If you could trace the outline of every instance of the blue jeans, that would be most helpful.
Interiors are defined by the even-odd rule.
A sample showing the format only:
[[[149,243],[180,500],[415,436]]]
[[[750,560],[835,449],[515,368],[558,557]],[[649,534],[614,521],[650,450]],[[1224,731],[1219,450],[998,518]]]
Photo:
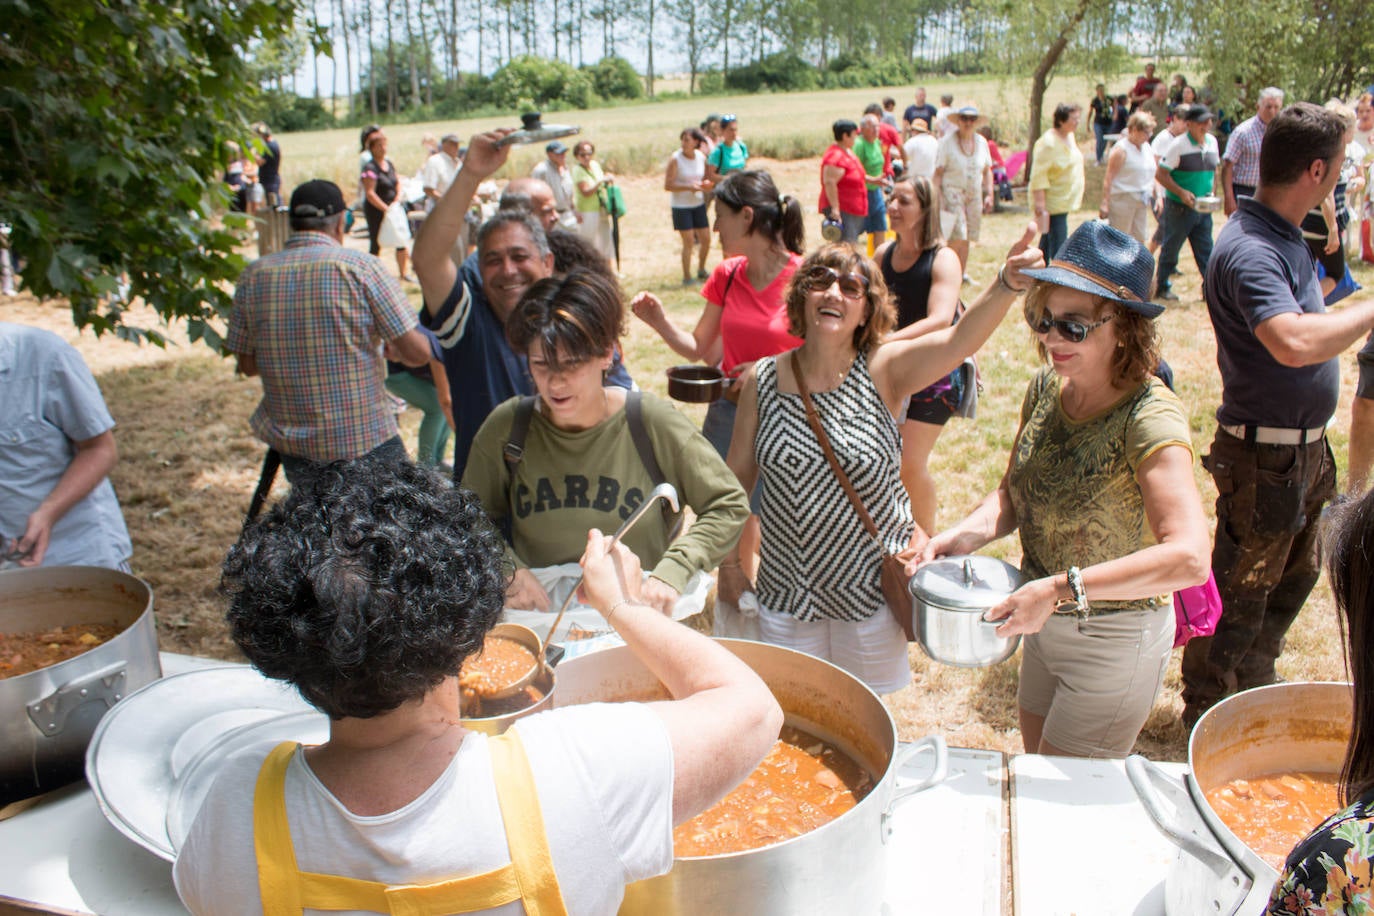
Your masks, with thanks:
[[[1103,164],[1103,157],[1107,146],[1106,135],[1108,125],[1093,122],[1093,130],[1096,142],[1095,151],[1095,158],[1098,165]]]
[[[1182,245],[1186,238],[1189,243],[1200,274],[1205,277],[1208,263],[1213,247],[1212,217],[1210,213],[1201,213],[1175,200],[1166,198],[1161,219],[1161,246],[1158,263],[1156,296],[1170,290],[1170,277],[1177,266]]]
[[[1041,236],[1040,247],[1047,264],[1049,263],[1066,242],[1068,237],[1067,220],[1067,213],[1049,215],[1049,230]]]

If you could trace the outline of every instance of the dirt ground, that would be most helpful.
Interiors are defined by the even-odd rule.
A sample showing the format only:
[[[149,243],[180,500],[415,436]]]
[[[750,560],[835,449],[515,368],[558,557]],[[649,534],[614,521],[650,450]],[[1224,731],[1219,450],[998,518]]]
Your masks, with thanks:
[[[41,303],[24,294],[0,302],[0,319],[48,327],[76,345],[92,368],[115,417],[121,458],[113,478],[134,542],[133,570],[153,585],[162,649],[228,659],[238,657],[226,634],[216,588],[218,564],[236,536],[257,479],[265,448],[249,432],[248,419],[260,396],[259,382],[234,376],[231,363],[186,342],[176,327],[169,330],[176,343],[165,351],[75,332],[65,302]],[[951,524],[993,486],[1004,468],[1022,392],[1035,363],[1024,324],[1014,310],[980,356],[985,387],[977,423],[952,423],[937,446],[932,468],[941,484],[941,525]],[[888,699],[904,740],[939,732],[953,745],[1021,752],[1016,720],[1017,665],[1013,661],[973,672],[934,664],[914,645],[910,650],[914,684]],[[679,286],[678,238],[671,230],[660,175],[623,180],[631,215],[624,222],[621,271],[627,296],[644,287],[658,291],[679,323],[690,328],[701,308],[697,291]],[[1195,450],[1201,455],[1210,439],[1219,391],[1211,333],[1191,257],[1185,253],[1178,288],[1183,297],[1161,321],[1167,356],[1179,376],[1181,393],[1192,414]],[[1300,618],[1281,671],[1289,679],[1341,679],[1343,668],[1330,599],[1323,582]],[[1136,749],[1158,759],[1181,760],[1186,756],[1186,738],[1179,722],[1177,650],[1162,693]],[[625,340],[626,362],[642,386],[665,395],[662,370],[677,361],[651,331],[631,317]],[[1026,223],[1022,206],[988,217],[969,269],[978,285],[992,281],[1004,249]],[[752,164],[771,169],[782,191],[796,195],[806,204],[812,245],[816,242],[815,199],[819,161]],[[1354,358],[1343,359],[1343,401],[1331,437],[1343,463]],[[1089,198],[1073,223],[1091,216],[1102,173],[1089,166]],[[413,409],[402,415],[403,436],[412,444],[419,417]],[[990,551],[1015,562],[1019,548],[1011,537]],[[1197,477],[1209,518],[1214,492],[1204,472]],[[156,321],[148,309],[133,309],[129,321]],[[354,238],[348,244],[365,249],[365,241]],[[418,288],[407,287],[418,307]],[[699,419],[701,408],[685,408]]]

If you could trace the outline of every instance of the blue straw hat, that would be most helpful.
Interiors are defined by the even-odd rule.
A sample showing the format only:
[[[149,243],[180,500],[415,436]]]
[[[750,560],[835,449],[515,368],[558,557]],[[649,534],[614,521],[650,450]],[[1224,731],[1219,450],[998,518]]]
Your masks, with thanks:
[[[1101,221],[1093,220],[1081,225],[1069,238],[1047,267],[1022,272],[1033,279],[1078,290],[1116,302],[1152,320],[1164,312],[1163,306],[1150,300],[1155,267],[1154,259],[1139,241]]]

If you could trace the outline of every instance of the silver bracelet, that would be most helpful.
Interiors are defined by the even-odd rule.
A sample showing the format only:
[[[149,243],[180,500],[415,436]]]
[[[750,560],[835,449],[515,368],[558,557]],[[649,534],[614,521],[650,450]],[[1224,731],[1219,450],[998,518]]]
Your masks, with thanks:
[[[1019,289],[1011,285],[1006,279],[1005,274],[1006,266],[1004,262],[997,275],[998,284],[1012,294],[1018,296],[1028,291],[1029,287],[1023,289]]]
[[[638,604],[635,600],[628,598],[623,598],[614,604],[610,608],[605,615],[606,622],[610,623],[613,616],[619,608],[627,604]]]
[[[1078,614],[1082,617],[1087,617],[1091,612],[1081,571],[1077,566],[1070,566],[1066,573],[1066,577],[1072,599],[1077,607]]]

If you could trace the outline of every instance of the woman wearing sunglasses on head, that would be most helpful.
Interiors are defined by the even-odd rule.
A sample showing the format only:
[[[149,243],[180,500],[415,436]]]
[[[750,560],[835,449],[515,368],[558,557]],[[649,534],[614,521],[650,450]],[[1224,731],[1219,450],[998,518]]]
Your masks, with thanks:
[[[1180,401],[1151,373],[1159,361],[1159,341],[1153,321],[1164,309],[1150,299],[1154,260],[1137,240],[1098,221],[1081,225],[1047,268],[1025,272],[1036,280],[1023,306],[1041,356],[1051,364],[1033,377],[1022,406],[1020,427],[1003,481],[964,521],[928,541],[921,560],[969,553],[1019,528],[1026,584],[984,616],[1002,622],[998,635],[1025,634],[1018,696],[1021,733],[1027,753],[1121,758],[1129,753],[1161,687],[1175,629],[1170,593],[1205,580],[1211,559],[1208,532],[1194,478],[1189,423]]]
[[[985,290],[959,323],[919,337],[877,346],[894,326],[894,310],[879,267],[846,244],[828,245],[808,256],[796,271],[785,297],[790,327],[803,344],[787,354],[759,359],[747,372],[727,461],[747,490],[762,477],[762,550],[756,589],[740,569],[737,549],[721,563],[719,590],[722,600],[736,603],[742,591],[757,590],[762,640],[825,658],[853,673],[880,694],[896,691],[911,681],[904,633],[885,608],[879,582],[880,554],[917,549],[927,536],[913,521],[911,503],[901,482],[901,446],[897,417],[904,415],[906,398],[948,374],[991,335],[1018,294],[1030,286],[1020,271],[1041,263],[1032,224],[1014,247],[997,281]],[[806,417],[808,398],[841,466],[882,537],[881,546],[867,531]]]

